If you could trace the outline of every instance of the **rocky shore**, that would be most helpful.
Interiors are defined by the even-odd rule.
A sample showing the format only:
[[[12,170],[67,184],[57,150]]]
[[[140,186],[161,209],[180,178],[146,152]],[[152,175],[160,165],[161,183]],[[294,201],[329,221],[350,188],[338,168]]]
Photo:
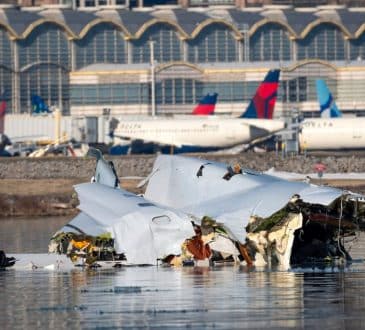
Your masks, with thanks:
[[[73,190],[73,184],[89,181],[94,171],[96,162],[94,158],[50,157],[46,158],[0,158],[0,217],[20,216],[61,215],[76,213],[77,198]],[[278,171],[285,171],[303,173],[314,173],[313,165],[320,162],[326,165],[328,173],[365,172],[365,158],[349,155],[327,156],[303,155],[284,158],[274,153],[249,153],[237,155],[225,155],[213,154],[193,155],[196,157],[228,163],[239,162],[243,167],[261,171],[265,171],[273,167]],[[124,177],[143,177],[149,174],[153,166],[156,155],[130,155],[121,157],[105,157],[112,160],[124,188],[134,192],[142,192],[136,188],[139,179],[127,178]]]
[[[334,156],[321,156],[311,155],[307,156],[301,155],[283,158],[275,153],[254,153],[249,152],[236,155],[210,154],[205,154],[193,155],[201,158],[229,163],[233,163],[238,162],[244,167],[261,171],[265,171],[273,167],[278,171],[285,171],[303,173],[309,173],[314,171],[313,166],[319,162],[324,163],[327,167],[327,172],[332,173],[365,172],[365,157],[352,155]],[[0,158],[0,179],[30,179],[87,178],[89,179],[95,168],[95,158],[52,157],[46,157],[44,158]],[[110,157],[105,158],[112,160],[119,176],[146,176],[151,171],[156,155],[126,155],[128,156]]]

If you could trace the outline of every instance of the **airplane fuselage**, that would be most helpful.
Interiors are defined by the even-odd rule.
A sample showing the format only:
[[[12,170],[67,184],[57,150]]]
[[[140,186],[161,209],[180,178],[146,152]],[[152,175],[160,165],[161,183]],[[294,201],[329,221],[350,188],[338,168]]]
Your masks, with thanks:
[[[356,118],[323,118],[307,119],[302,122],[299,137],[299,142],[302,150],[331,150],[354,149],[365,149],[365,118],[358,117]]]
[[[283,128],[283,122],[278,120],[254,119],[226,118],[225,119],[215,117],[206,119],[154,119],[126,121],[121,120],[115,132],[115,136],[126,138],[133,140],[137,139],[152,142],[179,147],[184,146],[224,148],[240,144],[247,143],[253,140],[270,134]]]

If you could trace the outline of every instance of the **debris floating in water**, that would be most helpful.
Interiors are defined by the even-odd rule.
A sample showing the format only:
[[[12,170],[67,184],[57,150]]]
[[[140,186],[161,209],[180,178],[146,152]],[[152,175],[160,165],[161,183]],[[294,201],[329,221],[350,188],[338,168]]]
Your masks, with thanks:
[[[138,286],[115,286],[114,289],[114,293],[140,293],[142,292],[142,288]]]
[[[238,163],[232,166],[188,157],[159,155],[152,171],[145,182],[147,186],[144,196],[138,196],[120,188],[114,166],[103,158],[101,154],[91,150],[90,155],[98,156],[93,181],[75,186],[80,202],[80,213],[50,239],[49,252],[65,254],[77,265],[92,267],[120,267],[124,265],[210,266],[228,264],[244,264],[248,266],[279,266],[285,269],[308,262],[344,262],[352,260],[344,244],[344,237],[356,237],[358,231],[364,229],[365,203],[363,196],[333,188],[313,185],[303,182],[292,182],[242,168]],[[129,287],[116,287],[115,293],[126,293],[130,290],[140,290]]]

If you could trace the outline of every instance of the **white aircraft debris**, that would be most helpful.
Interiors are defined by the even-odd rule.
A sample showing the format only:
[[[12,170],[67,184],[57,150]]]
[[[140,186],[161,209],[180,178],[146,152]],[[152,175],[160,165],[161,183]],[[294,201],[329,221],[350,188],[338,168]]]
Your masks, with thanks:
[[[339,260],[352,260],[345,247],[344,238],[353,237],[361,229],[365,214],[365,205],[362,196],[330,187],[318,186],[302,182],[291,182],[254,171],[243,169],[238,163],[231,166],[200,159],[177,156],[158,155],[151,173],[143,183],[147,185],[144,197],[138,196],[119,187],[119,182],[112,163],[108,162],[97,151],[90,151],[97,159],[96,171],[91,183],[86,183],[75,186],[80,202],[80,214],[53,236],[49,246],[49,251],[68,255],[75,264],[94,266],[110,264],[116,266],[127,264],[137,265],[142,264],[155,265],[161,263],[169,265],[214,265],[220,263],[279,266],[287,269],[308,262],[335,262]]]

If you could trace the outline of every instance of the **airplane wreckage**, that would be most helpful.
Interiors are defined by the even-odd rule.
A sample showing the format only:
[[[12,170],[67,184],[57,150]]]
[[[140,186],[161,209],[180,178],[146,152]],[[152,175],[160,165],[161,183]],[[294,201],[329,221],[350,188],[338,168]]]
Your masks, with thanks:
[[[97,158],[96,170],[92,182],[75,185],[78,196],[80,213],[50,239],[49,252],[65,254],[77,265],[91,266],[154,265],[214,265],[227,263],[260,266],[276,266],[286,269],[307,263],[326,262],[341,263],[352,260],[345,246],[349,240],[353,240],[364,227],[365,215],[365,201],[361,195],[325,186],[319,186],[302,182],[292,182],[254,171],[241,168],[237,163],[233,166],[189,157],[160,155],[156,159],[152,172],[140,185],[147,185],[144,196],[139,196],[120,188],[118,177],[112,163],[105,160],[98,150],[92,149],[89,153]]]

